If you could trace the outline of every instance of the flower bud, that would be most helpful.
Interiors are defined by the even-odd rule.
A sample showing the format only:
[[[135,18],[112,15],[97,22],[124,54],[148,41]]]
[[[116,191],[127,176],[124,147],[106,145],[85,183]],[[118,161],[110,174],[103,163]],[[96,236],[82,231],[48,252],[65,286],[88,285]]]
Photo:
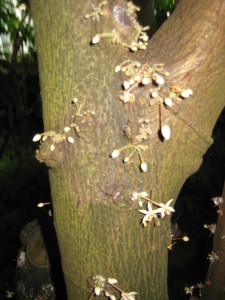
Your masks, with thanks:
[[[125,157],[123,161],[125,162],[123,163],[127,163],[129,161],[129,157]]]
[[[183,241],[187,242],[188,240],[189,242],[189,237],[185,236],[183,237]]]
[[[41,134],[36,134],[33,138],[33,142],[39,141],[41,138]]]
[[[169,140],[170,138],[170,129],[168,125],[163,125],[161,129],[162,136],[163,136],[165,140]]]
[[[116,148],[111,154],[111,157],[114,158],[118,157],[120,153]]]
[[[128,81],[124,81],[123,84],[123,86],[125,90],[129,89],[130,85],[130,82]]]
[[[172,102],[171,98],[168,97],[164,99],[164,102],[166,106],[171,107],[173,103]]]
[[[71,128],[69,127],[65,127],[64,130],[64,132],[66,132],[70,131]]]
[[[148,85],[150,82],[150,78],[146,77],[145,76],[142,80],[142,84],[144,85]]]
[[[53,151],[55,150],[55,145],[53,143],[50,147],[50,150]]]
[[[165,82],[164,78],[160,76],[156,76],[155,81],[158,85],[163,85]]]
[[[100,37],[101,36],[97,35],[93,37],[92,40],[92,44],[96,44],[100,41]]]
[[[95,287],[94,291],[96,296],[100,295],[101,291],[102,290],[98,287]]]
[[[72,143],[73,145],[74,141],[73,137],[69,136],[71,137],[68,137],[68,142]]]
[[[158,93],[154,91],[151,92],[151,97],[154,98],[158,97]]]
[[[142,162],[140,167],[143,172],[146,172],[147,170],[147,164],[144,162]]]
[[[188,91],[187,90],[183,90],[181,93],[181,97],[184,98],[188,98],[190,95]]]
[[[120,71],[121,71],[121,69],[120,65],[118,65],[115,67],[115,71],[116,73]]]

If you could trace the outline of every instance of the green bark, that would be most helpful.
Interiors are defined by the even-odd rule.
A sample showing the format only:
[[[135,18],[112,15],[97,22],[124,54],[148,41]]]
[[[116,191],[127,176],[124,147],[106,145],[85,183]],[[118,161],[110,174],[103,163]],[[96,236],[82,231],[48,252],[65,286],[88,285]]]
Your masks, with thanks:
[[[114,45],[109,41],[101,41],[98,45],[90,46],[90,40],[97,33],[111,31],[110,23],[116,30],[124,30],[125,37],[132,33],[132,29],[116,24],[111,11],[106,23],[84,20],[85,14],[91,10],[91,1],[78,1],[30,0],[34,23],[39,65],[45,131],[54,130],[61,130],[70,123],[73,112],[71,100],[76,97],[84,105],[83,110],[96,111],[90,120],[91,127],[80,122],[81,134],[71,133],[76,143],[72,144],[65,141],[56,145],[55,151],[50,151],[48,141],[44,143],[41,152],[42,160],[50,167],[49,171],[55,224],[62,260],[62,265],[69,299],[86,299],[90,293],[86,280],[99,274],[117,279],[121,288],[125,291],[138,291],[137,299],[167,299],[167,247],[170,234],[168,218],[163,219],[159,228],[150,223],[145,229],[140,224],[142,215],[138,213],[138,206],[130,202],[130,192],[153,190],[153,198],[160,203],[176,197],[186,177],[199,167],[203,154],[211,142],[210,137],[212,129],[222,109],[225,91],[223,86],[224,80],[223,68],[224,60],[224,1],[206,1],[207,5],[195,0],[181,0],[174,13],[153,38],[147,50],[137,54],[129,53],[127,49]],[[113,72],[115,67],[128,57],[151,64],[164,62],[171,74],[170,79],[173,84],[193,89],[194,97],[175,107],[175,111],[166,113],[165,119],[170,125],[172,132],[171,140],[167,142],[158,139],[159,119],[158,106],[150,107],[146,101],[149,97],[146,92],[141,95],[139,100],[132,104],[124,104],[119,100],[122,78]],[[126,145],[130,142],[123,132],[124,124],[136,124],[138,117],[149,118],[153,133],[150,141],[144,142],[150,149],[142,154],[148,165],[148,173],[142,173],[139,169],[139,161],[137,156],[133,164],[123,164],[120,157],[114,160],[110,157],[110,153],[115,149]],[[109,1],[113,6],[124,1]]]

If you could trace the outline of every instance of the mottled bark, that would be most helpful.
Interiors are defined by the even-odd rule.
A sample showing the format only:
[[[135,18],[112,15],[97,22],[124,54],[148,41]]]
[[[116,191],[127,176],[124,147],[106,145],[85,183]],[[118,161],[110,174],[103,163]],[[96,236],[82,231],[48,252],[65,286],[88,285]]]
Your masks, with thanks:
[[[125,49],[104,40],[96,46],[90,46],[90,41],[94,34],[102,31],[102,23],[106,32],[112,30],[109,25],[111,21],[116,30],[124,30],[128,36],[133,30],[116,23],[111,12],[108,24],[84,19],[84,15],[91,10],[91,1],[77,1],[31,0],[31,6],[34,22],[39,65],[45,131],[52,130],[61,130],[70,123],[72,112],[71,100],[76,96],[83,105],[83,110],[96,111],[91,120],[91,126],[83,126],[80,122],[81,134],[71,133],[76,143],[72,145],[67,142],[57,144],[55,150],[51,153],[48,143],[43,152],[43,160],[51,167],[49,171],[55,224],[62,260],[62,265],[67,287],[68,299],[86,299],[90,292],[87,285],[87,278],[99,274],[118,279],[120,287],[127,291],[138,291],[137,299],[167,299],[167,247],[170,234],[168,219],[163,219],[159,228],[150,223],[146,229],[140,225],[141,215],[137,212],[138,207],[130,202],[130,193],[135,190],[146,191],[153,190],[153,197],[156,201],[163,202],[176,197],[186,177],[199,167],[203,154],[211,142],[211,132],[216,120],[224,105],[224,58],[225,6],[222,0],[206,1],[182,0],[173,14],[152,38],[146,51],[134,54]],[[159,122],[158,106],[149,107],[148,103],[149,93],[138,91],[139,100],[132,104],[123,104],[119,99],[122,78],[114,73],[114,67],[128,57],[151,64],[164,62],[170,74],[169,80],[173,84],[194,90],[194,96],[166,113],[165,119],[172,129],[171,141],[163,142],[158,138]],[[137,122],[139,116],[149,118],[153,133],[150,141],[144,142],[150,149],[144,152],[144,158],[148,165],[148,173],[142,173],[139,169],[139,162],[137,156],[132,164],[123,164],[120,157],[115,160],[110,159],[110,153],[116,148],[122,147],[130,142],[123,132],[124,124]],[[112,6],[119,4],[124,5],[124,1],[109,1]]]

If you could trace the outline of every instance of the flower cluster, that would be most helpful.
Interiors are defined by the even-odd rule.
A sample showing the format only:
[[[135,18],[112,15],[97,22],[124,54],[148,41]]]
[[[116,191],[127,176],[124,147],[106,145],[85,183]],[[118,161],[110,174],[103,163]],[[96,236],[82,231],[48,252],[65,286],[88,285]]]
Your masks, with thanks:
[[[100,275],[96,275],[98,276],[93,277],[94,283],[94,288],[90,297],[88,298],[91,299],[94,295],[98,296],[104,293],[104,296],[111,300],[116,300],[116,296],[111,292],[110,287],[112,288],[116,291],[120,293],[120,300],[135,300],[135,295],[138,293],[134,292],[128,292],[128,294],[114,284],[117,284],[117,280],[113,278],[106,278]]]
[[[133,23],[133,29],[135,33],[135,34],[131,41],[129,42],[124,42],[121,38],[119,32],[118,32],[114,29],[110,32],[100,33],[96,34],[92,39],[92,44],[96,44],[100,42],[100,40],[106,38],[110,38],[114,44],[118,44],[131,50],[131,51],[144,50],[147,48],[147,45],[149,38],[146,32],[146,31],[150,29],[149,25],[144,27],[139,24],[136,17],[136,12],[141,10],[140,9],[139,7],[134,5],[130,0],[127,4],[126,10],[125,10],[128,17],[130,17],[130,18]],[[91,19],[96,19],[98,22],[100,16],[104,15],[104,12],[101,7],[107,3],[107,1],[103,1],[102,3],[98,5],[98,7],[93,8],[93,12],[90,14],[88,14],[84,17],[87,19],[91,17],[93,18]]]
[[[71,136],[69,136],[66,134],[70,131],[70,127],[65,127],[63,133],[57,133],[54,131],[50,131],[38,134],[36,134],[33,138],[33,142],[35,142],[42,140],[40,141],[45,142],[49,137],[51,140],[50,150],[53,151],[55,150],[55,144],[57,144],[62,142],[65,140],[72,144],[74,143],[74,138]]]
[[[132,151],[124,158],[123,162],[126,163],[127,163],[132,160],[131,159],[135,153],[139,153],[138,154],[140,161],[140,168],[142,172],[146,172],[147,170],[147,166],[146,162],[144,162],[141,151],[146,151],[144,150],[148,149],[148,146],[137,145],[137,146],[132,145],[128,145],[121,148],[117,149],[116,149],[111,153],[111,157],[114,158],[118,157],[122,151],[127,150],[125,149],[129,149]]]
[[[215,197],[213,198],[212,199],[213,203],[214,201],[214,206],[219,206],[224,203],[223,198],[221,197]]]
[[[202,290],[204,286],[201,282],[198,284],[194,285],[190,287],[185,287],[184,289],[186,294],[188,294],[192,295],[194,290],[194,289],[198,289],[199,291],[199,295],[201,298],[202,292]]]
[[[77,97],[72,100],[72,105],[74,106],[76,111],[74,115],[72,115],[72,119],[71,124],[63,128],[63,131],[61,132],[56,133],[55,131],[50,131],[36,134],[33,138],[33,142],[35,142],[39,141],[44,142],[48,139],[51,139],[51,143],[50,148],[51,151],[54,151],[55,149],[56,144],[58,144],[66,140],[70,143],[72,144],[74,143],[74,139],[71,135],[70,133],[72,128],[74,128],[75,132],[79,135],[80,131],[80,127],[74,119],[79,117],[81,119],[80,122],[83,125],[87,123],[89,127],[92,123],[92,120],[90,116],[91,116],[95,115],[95,111],[87,110],[83,112],[81,112],[82,109],[84,104],[79,105]]]
[[[216,229],[216,223],[212,224],[204,224],[203,227],[209,229],[212,234],[214,234]]]
[[[181,100],[189,97],[194,94],[191,89],[182,89],[177,86],[172,86],[169,95],[166,97],[160,94],[160,90],[165,83],[165,78],[170,74],[164,70],[164,64],[156,64],[152,66],[145,64],[143,65],[137,61],[127,60],[118,65],[115,68],[115,72],[123,72],[126,77],[122,84],[123,90],[120,95],[120,100],[126,103],[130,103],[135,101],[134,90],[139,87],[151,85],[152,87],[149,89],[150,99],[149,105],[151,106],[157,102],[160,106],[160,128],[162,136],[166,140],[170,140],[170,128],[164,121],[164,117],[162,109],[164,107],[168,109],[173,106],[173,99],[181,101]]]
[[[93,6],[92,11],[91,13],[85,15],[85,19],[93,18],[91,19],[93,20],[99,21],[100,20],[100,16],[103,16],[104,14],[104,9],[103,11],[102,7],[107,4],[107,1],[104,1],[100,3],[99,2],[98,6],[94,7],[96,6]]]
[[[134,201],[138,201],[140,207],[141,206],[143,205],[142,200],[144,200],[148,202],[147,205],[147,210],[139,210],[139,212],[145,215],[142,220],[142,222],[143,226],[147,226],[147,222],[150,222],[155,219],[158,219],[158,217],[164,218],[166,215],[170,215],[175,211],[170,205],[173,200],[174,199],[169,200],[166,204],[156,202],[151,199],[151,196],[150,198],[146,197],[148,196],[148,193],[144,192],[139,192],[139,193],[135,191],[131,195],[131,200]],[[152,205],[156,206],[158,208],[156,209],[152,210]]]

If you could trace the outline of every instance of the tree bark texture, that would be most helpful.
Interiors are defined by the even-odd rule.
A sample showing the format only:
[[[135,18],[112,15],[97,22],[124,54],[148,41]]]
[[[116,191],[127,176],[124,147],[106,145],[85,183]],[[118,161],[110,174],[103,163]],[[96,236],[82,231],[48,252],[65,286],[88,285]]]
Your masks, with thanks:
[[[110,32],[113,28],[128,36],[132,33],[132,28],[116,22],[112,10],[115,5],[126,6],[126,1],[109,1],[109,13],[107,18],[99,21],[85,20],[84,16],[91,11],[93,4],[97,6],[97,1],[77,1],[31,0],[31,8],[34,20],[40,79],[45,131],[53,130],[60,131],[69,124],[74,111],[70,101],[76,97],[83,106],[82,111],[95,111],[88,123],[84,120],[80,120],[80,134],[70,133],[76,142],[72,144],[65,141],[56,145],[55,150],[51,152],[48,140],[43,144],[40,150],[44,162],[50,167],[49,171],[55,224],[62,260],[62,265],[69,299],[86,299],[91,291],[87,285],[87,279],[97,275],[116,278],[120,287],[126,291],[137,291],[137,299],[167,299],[167,247],[170,235],[168,218],[163,219],[157,228],[151,223],[145,228],[140,225],[142,215],[138,213],[138,206],[130,200],[130,193],[153,190],[153,198],[159,202],[165,202],[172,198],[176,198],[185,179],[199,167],[203,154],[211,142],[211,131],[224,105],[225,17],[225,6],[222,0],[205,1],[187,0],[180,1],[175,11],[152,38],[146,51],[135,53],[105,40],[94,46],[89,44],[95,33]],[[149,91],[138,89],[135,103],[124,104],[118,99],[121,89],[122,77],[114,72],[115,66],[127,59],[136,59],[143,63],[165,63],[166,69],[170,72],[169,81],[173,84],[190,88],[195,92],[193,98],[176,105],[173,110],[165,112],[165,119],[172,131],[171,140],[162,142],[158,137],[159,123],[159,106],[149,107]],[[124,127],[128,124],[132,127],[140,117],[148,118],[153,132],[150,139],[144,143],[150,147],[142,154],[148,165],[148,173],[142,173],[139,168],[139,162],[136,156],[133,164],[124,164],[121,157],[113,160],[110,155],[114,149],[122,147],[133,141],[124,135]]]

